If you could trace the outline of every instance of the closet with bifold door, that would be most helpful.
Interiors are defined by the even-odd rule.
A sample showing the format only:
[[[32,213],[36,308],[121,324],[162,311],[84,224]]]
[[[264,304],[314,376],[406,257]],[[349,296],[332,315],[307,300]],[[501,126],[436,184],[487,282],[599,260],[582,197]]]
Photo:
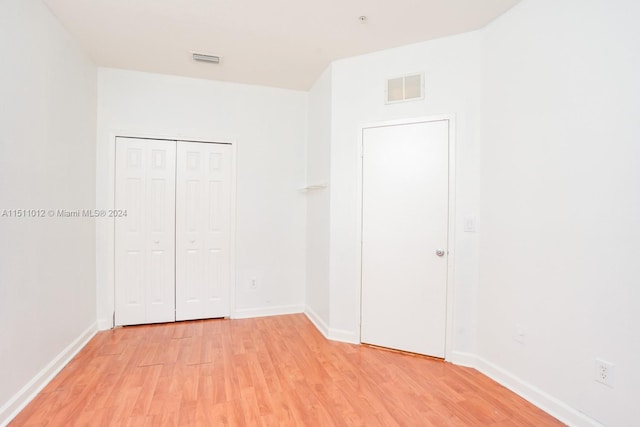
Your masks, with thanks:
[[[216,143],[118,137],[116,141],[115,192],[115,208],[126,212],[126,216],[115,218],[115,308],[114,325],[129,325],[168,322],[184,320],[225,317],[230,315],[230,287],[232,274],[231,235],[234,167],[233,146],[227,143]]]

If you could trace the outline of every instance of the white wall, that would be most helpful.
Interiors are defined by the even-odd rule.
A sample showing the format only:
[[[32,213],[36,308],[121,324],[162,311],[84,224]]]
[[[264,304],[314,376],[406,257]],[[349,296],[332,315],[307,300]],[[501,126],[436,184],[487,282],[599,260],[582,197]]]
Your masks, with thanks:
[[[307,245],[306,256],[306,310],[309,316],[324,333],[328,334],[329,322],[329,260],[330,188],[330,158],[332,98],[332,75],[330,66],[323,73],[310,90],[308,102],[307,180],[307,185],[328,185],[326,189],[311,191],[307,193],[306,241]]]
[[[254,315],[301,310],[305,302],[334,338],[357,341],[359,324],[359,278],[357,216],[358,129],[364,123],[419,116],[455,113],[457,187],[454,352],[477,364],[483,370],[575,424],[640,425],[636,395],[640,387],[638,315],[640,264],[640,201],[638,160],[640,156],[640,56],[638,52],[640,6],[635,2],[526,0],[482,31],[336,61],[307,93],[106,69],[102,69],[96,82],[96,69],[38,0],[5,0],[0,7],[0,51],[4,59],[0,74],[0,209],[25,208],[64,209],[107,208],[113,205],[113,137],[118,134],[235,139],[238,145],[237,254],[236,315]],[[0,328],[0,424],[93,333],[96,313],[102,327],[109,327],[112,310],[112,225],[107,219],[96,223],[87,219],[0,219],[0,322],[8,327]],[[384,106],[384,78],[425,71],[426,100]],[[593,381],[596,356],[616,364],[613,389]],[[479,234],[462,232],[463,216],[480,215]],[[330,189],[302,195],[296,189],[323,181]],[[516,324],[524,331],[523,344],[514,339]],[[98,88],[98,139],[96,148],[96,84]],[[258,290],[247,289],[253,276],[258,277]]]
[[[0,211],[7,209],[94,209],[95,200],[96,68],[39,0],[5,0],[0,3],[0,54],[3,63],[0,70]],[[42,385],[95,331],[95,223],[89,218],[16,218],[0,217],[0,384],[0,425],[25,403],[29,396]]]
[[[486,29],[484,47],[482,177],[479,308],[478,355],[509,374],[504,378],[535,396],[531,386],[600,422],[612,426],[640,425],[638,398],[640,390],[640,311],[637,306],[640,299],[640,82],[640,25],[640,5],[636,1],[526,0]],[[615,383],[613,389],[594,382],[594,360],[597,356],[615,364]],[[524,333],[524,345],[513,340],[517,323]],[[570,420],[577,424],[590,422],[577,413]]]
[[[302,92],[109,69],[99,69],[98,87],[97,205],[101,208],[113,206],[113,165],[114,135],[121,134],[211,139],[230,138],[237,142],[236,295],[235,316],[247,316],[286,312],[301,312],[304,308],[306,202],[303,195],[296,191],[306,183],[306,140],[307,94]],[[99,325],[103,328],[110,327],[113,307],[112,268],[113,223],[105,219],[98,224],[97,263],[97,296]],[[252,276],[257,278],[257,290],[249,289]]]
[[[358,167],[360,159],[358,155],[359,128],[364,124],[395,119],[446,114],[454,114],[456,119],[457,181],[457,217],[477,214],[478,195],[479,139],[480,68],[481,36],[477,32],[375,53],[334,62],[332,66],[332,108],[330,222],[330,324],[333,337],[355,342],[359,342],[360,286],[359,245],[358,236]],[[477,271],[477,235],[457,229],[456,234],[456,265],[454,289],[455,294],[454,333],[453,349],[463,352],[475,352],[475,299]],[[426,100],[387,105],[383,104],[385,79],[414,72],[425,72]]]

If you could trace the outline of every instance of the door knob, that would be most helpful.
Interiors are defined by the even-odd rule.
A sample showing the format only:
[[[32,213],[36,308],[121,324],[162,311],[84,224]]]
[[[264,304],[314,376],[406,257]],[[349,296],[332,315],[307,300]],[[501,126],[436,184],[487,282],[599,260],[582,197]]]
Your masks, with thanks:
[[[440,248],[437,248],[435,252],[437,256],[441,257],[445,255],[445,250]]]

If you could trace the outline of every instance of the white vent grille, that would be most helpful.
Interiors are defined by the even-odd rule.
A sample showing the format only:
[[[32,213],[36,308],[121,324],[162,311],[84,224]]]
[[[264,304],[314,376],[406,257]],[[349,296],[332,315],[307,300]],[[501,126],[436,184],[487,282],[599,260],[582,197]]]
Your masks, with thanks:
[[[386,83],[385,101],[387,104],[413,100],[424,99],[424,83],[423,74],[419,74],[414,74],[388,79]]]

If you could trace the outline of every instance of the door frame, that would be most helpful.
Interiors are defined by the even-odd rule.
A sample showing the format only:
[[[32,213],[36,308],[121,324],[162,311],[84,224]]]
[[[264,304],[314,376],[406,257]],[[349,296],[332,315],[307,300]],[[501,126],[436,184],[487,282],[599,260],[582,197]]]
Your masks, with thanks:
[[[445,360],[450,360],[453,355],[454,325],[454,300],[455,246],[455,192],[456,186],[455,179],[456,175],[455,170],[455,114],[444,114],[431,116],[367,123],[359,125],[358,148],[357,191],[357,228],[359,295],[358,342],[362,343],[362,253],[363,179],[363,153],[364,133],[365,129],[442,121],[447,121],[449,134],[448,155],[448,191],[447,266],[446,301],[445,352]]]
[[[237,179],[237,143],[236,139],[227,135],[213,135],[208,133],[188,134],[157,134],[148,132],[132,131],[115,131],[108,134],[109,145],[108,150],[109,154],[108,165],[108,190],[107,199],[109,203],[105,209],[115,209],[116,152],[116,138],[130,138],[207,143],[221,143],[231,145],[232,149],[231,171],[230,242],[229,252],[230,278],[229,301],[231,318],[235,317],[236,283],[236,213]],[[100,329],[111,329],[115,327],[115,218],[102,218],[106,223],[106,241],[97,243],[106,245],[106,288],[107,301],[106,305],[108,313],[113,313],[106,322],[98,325]],[[96,295],[97,301],[101,299],[102,295]]]

